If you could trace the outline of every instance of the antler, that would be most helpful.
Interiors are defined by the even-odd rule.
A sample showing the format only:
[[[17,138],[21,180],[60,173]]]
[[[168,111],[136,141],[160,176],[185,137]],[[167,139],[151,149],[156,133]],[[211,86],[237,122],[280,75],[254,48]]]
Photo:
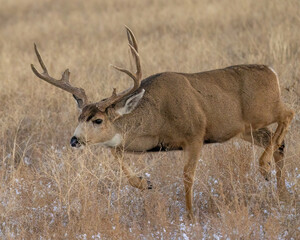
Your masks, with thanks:
[[[116,69],[127,74],[130,78],[132,78],[134,82],[134,86],[118,94],[116,92],[116,88],[113,89],[113,91],[112,96],[104,100],[97,103],[97,106],[100,111],[105,111],[106,108],[119,101],[124,97],[130,95],[140,87],[140,83],[142,78],[142,74],[141,67],[140,58],[138,52],[138,48],[136,39],[132,31],[126,26],[125,26],[130,49],[133,56],[135,60],[137,70],[135,74],[125,69],[117,67],[113,65],[112,66]]]
[[[62,78],[59,80],[52,77],[48,74],[48,71],[38,51],[36,44],[34,44],[35,53],[36,53],[39,62],[43,70],[43,73],[39,73],[36,69],[32,63],[31,66],[32,70],[36,76],[45,81],[72,94],[77,101],[79,108],[83,108],[88,102],[88,100],[84,89],[75,87],[72,86],[69,81],[70,74],[69,69],[66,69],[62,75]]]

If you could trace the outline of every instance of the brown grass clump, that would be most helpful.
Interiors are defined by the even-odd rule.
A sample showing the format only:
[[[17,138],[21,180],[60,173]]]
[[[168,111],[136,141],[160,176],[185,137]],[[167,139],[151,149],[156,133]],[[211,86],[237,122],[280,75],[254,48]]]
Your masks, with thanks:
[[[213,1],[204,0],[170,1],[155,0],[151,1],[95,1],[66,1],[0,0],[0,151],[2,159],[0,163],[0,239],[299,239],[300,145],[300,72],[299,68],[300,4],[298,0],[284,1],[275,0]],[[274,173],[271,182],[265,182],[259,174],[257,159],[262,150],[236,139],[224,144],[205,146],[197,168],[194,197],[195,224],[191,225],[186,221],[182,177],[183,165],[181,153],[138,155],[127,155],[127,160],[137,173],[151,179],[155,189],[142,192],[127,185],[127,181],[108,150],[95,146],[79,151],[71,150],[68,143],[77,122],[76,107],[71,96],[37,79],[30,70],[30,63],[35,61],[33,42],[37,43],[50,72],[57,77],[67,66],[72,73],[71,80],[76,86],[83,86],[95,101],[110,95],[112,87],[125,88],[128,84],[126,77],[108,68],[110,62],[122,67],[128,61],[128,57],[123,24],[130,26],[138,37],[144,77],[162,71],[196,72],[243,63],[263,63],[272,66],[279,74],[282,93],[285,102],[297,112],[286,139],[287,145],[286,163],[287,185],[290,195],[290,202],[279,202],[276,192],[276,181]]]

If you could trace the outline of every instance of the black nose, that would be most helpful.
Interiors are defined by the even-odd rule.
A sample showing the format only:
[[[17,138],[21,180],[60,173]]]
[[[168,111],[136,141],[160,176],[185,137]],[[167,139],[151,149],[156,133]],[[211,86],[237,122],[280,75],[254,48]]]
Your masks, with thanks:
[[[70,141],[70,145],[73,147],[75,147],[79,144],[78,139],[74,136],[73,136]]]

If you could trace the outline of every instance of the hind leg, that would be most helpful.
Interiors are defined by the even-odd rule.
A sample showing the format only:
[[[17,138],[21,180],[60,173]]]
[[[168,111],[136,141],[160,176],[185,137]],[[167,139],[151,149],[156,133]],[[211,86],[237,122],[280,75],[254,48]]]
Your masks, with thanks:
[[[196,143],[188,145],[189,146],[184,147],[184,157],[186,161],[184,168],[184,185],[185,191],[186,205],[186,209],[188,213],[188,218],[193,221],[194,221],[193,208],[192,210],[193,194],[193,189],[194,177],[197,164],[198,160],[200,157],[200,153],[202,146],[202,142],[204,142],[200,140],[198,144],[196,140]]]
[[[277,187],[279,195],[279,198],[282,200],[286,200],[289,195],[288,191],[286,187],[285,180],[284,161],[285,149],[285,145],[284,140],[281,145],[278,149],[278,150],[273,153],[275,154],[273,154],[276,166],[276,171]]]
[[[264,152],[260,158],[259,161],[260,167],[260,171],[265,178],[268,179],[270,174],[271,166],[270,164],[274,153],[281,145],[283,143],[284,137],[287,131],[287,129],[294,115],[294,112],[290,110],[284,110],[284,112],[282,113],[280,121],[278,121],[278,125],[276,130],[274,134],[271,138],[270,142],[266,147]]]
[[[284,163],[285,145],[283,140],[279,148],[275,149],[273,156],[275,161],[276,167],[276,171],[277,187],[279,194],[280,197],[284,197],[286,195],[287,191],[285,184]],[[255,144],[255,145],[266,148],[268,146],[269,146],[274,135],[268,128],[262,128],[260,129],[255,131],[251,133],[247,133],[242,136],[242,139]]]

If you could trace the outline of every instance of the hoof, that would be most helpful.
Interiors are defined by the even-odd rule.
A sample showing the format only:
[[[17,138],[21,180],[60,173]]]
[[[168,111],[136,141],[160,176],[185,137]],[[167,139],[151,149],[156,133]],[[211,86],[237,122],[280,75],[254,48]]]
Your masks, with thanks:
[[[142,185],[141,189],[143,190],[148,189],[152,189],[153,187],[152,183],[148,180],[144,179],[143,177],[139,177],[139,179],[140,179],[142,184],[140,185]]]
[[[269,181],[271,178],[271,172],[269,168],[268,171],[264,168],[260,167],[262,168],[259,169],[262,176],[263,176],[266,181]]]
[[[269,174],[264,175],[266,181],[270,181],[271,177],[271,173],[267,173]]]
[[[193,214],[194,213],[188,213],[187,215],[187,219],[190,223],[195,224],[195,218]]]
[[[148,189],[152,189],[152,187],[153,187],[151,182],[148,180],[147,179]]]

